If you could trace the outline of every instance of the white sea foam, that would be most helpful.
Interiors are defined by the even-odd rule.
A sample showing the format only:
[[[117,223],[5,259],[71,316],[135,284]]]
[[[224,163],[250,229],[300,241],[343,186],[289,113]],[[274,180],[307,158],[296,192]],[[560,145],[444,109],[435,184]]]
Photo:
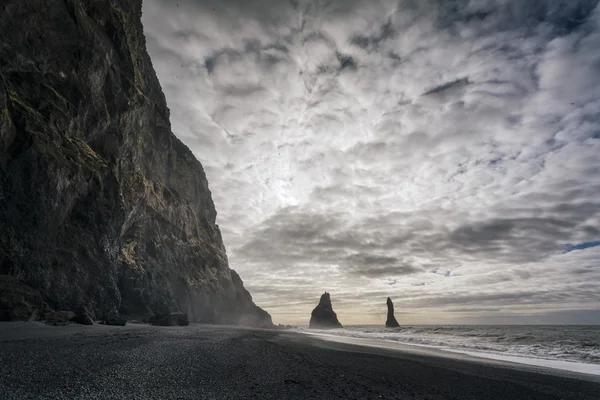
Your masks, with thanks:
[[[467,354],[473,356],[559,369],[589,374],[600,375],[600,326],[420,326],[391,329],[368,326],[350,326],[343,329],[323,330],[311,330],[299,329],[299,331],[317,334],[325,338],[340,337],[364,339],[370,339],[368,344],[377,346],[377,342],[381,342],[381,347],[390,347],[390,344],[409,345],[432,348],[457,353]]]
[[[531,365],[564,370],[581,373],[591,374],[600,376],[600,365],[557,360],[552,360],[537,358],[531,358],[497,354],[480,352],[460,351],[460,353],[467,354],[472,356],[486,358]]]

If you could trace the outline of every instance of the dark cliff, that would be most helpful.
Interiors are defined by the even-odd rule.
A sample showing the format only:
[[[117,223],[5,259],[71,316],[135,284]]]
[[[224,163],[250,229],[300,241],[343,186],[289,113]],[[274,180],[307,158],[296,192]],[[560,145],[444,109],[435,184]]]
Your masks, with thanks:
[[[141,0],[6,0],[0,6],[0,274],[41,294],[43,300],[55,309],[74,310],[81,306],[91,308],[99,318],[118,313],[134,317],[176,311],[186,312],[192,321],[271,326],[271,317],[253,303],[239,276],[229,268],[226,253],[216,221],[216,211],[202,166],[189,149],[176,138],[171,131],[166,101],[146,50],[141,19]]]
[[[321,296],[319,303],[311,313],[311,318],[309,324],[309,328],[320,329],[342,328],[341,324],[337,318],[337,314],[333,311],[332,306],[330,294],[326,292]]]
[[[399,327],[399,324],[396,319],[394,315],[394,306],[392,300],[388,297],[386,302],[387,306],[387,314],[386,327]]]

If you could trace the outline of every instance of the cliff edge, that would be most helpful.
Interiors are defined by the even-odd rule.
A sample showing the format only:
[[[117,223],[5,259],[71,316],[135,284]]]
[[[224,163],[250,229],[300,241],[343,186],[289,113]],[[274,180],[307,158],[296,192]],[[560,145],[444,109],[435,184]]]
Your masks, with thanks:
[[[146,50],[141,18],[141,0],[6,0],[0,7],[0,275],[9,276],[12,287],[19,285],[19,293],[32,289],[53,309],[74,310],[82,306],[94,311],[98,319],[117,314],[134,317],[178,311],[187,313],[192,322],[273,326],[269,314],[255,305],[238,275],[230,270],[206,176],[199,161],[172,133],[166,101]],[[25,319],[29,309],[21,304],[17,318]],[[27,301],[13,290],[12,303]],[[6,320],[15,316],[5,309],[2,314]]]

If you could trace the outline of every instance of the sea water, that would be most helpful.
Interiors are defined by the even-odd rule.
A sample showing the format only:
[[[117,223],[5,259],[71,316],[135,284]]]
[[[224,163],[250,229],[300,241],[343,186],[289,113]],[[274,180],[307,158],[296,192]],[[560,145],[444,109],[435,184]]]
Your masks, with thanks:
[[[313,333],[396,342],[401,344],[418,345],[438,348],[442,350],[470,353],[486,354],[490,356],[519,357],[534,359],[560,361],[600,365],[600,326],[496,326],[445,325],[441,326],[405,326],[398,328],[387,328],[376,326],[348,326],[341,329],[319,330],[309,330]],[[307,332],[305,328],[298,329]]]

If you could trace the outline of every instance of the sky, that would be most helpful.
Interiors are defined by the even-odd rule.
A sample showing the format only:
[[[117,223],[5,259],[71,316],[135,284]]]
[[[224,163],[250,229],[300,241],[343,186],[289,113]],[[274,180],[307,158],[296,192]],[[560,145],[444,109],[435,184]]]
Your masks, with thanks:
[[[306,324],[323,291],[329,291],[341,324],[384,324],[387,296],[393,299],[400,324],[494,323],[600,323],[600,6],[597,0],[393,0],[144,0],[143,19],[148,49],[171,111],[172,131],[193,151],[206,170],[231,268],[239,272],[255,302],[271,314],[275,323]]]

